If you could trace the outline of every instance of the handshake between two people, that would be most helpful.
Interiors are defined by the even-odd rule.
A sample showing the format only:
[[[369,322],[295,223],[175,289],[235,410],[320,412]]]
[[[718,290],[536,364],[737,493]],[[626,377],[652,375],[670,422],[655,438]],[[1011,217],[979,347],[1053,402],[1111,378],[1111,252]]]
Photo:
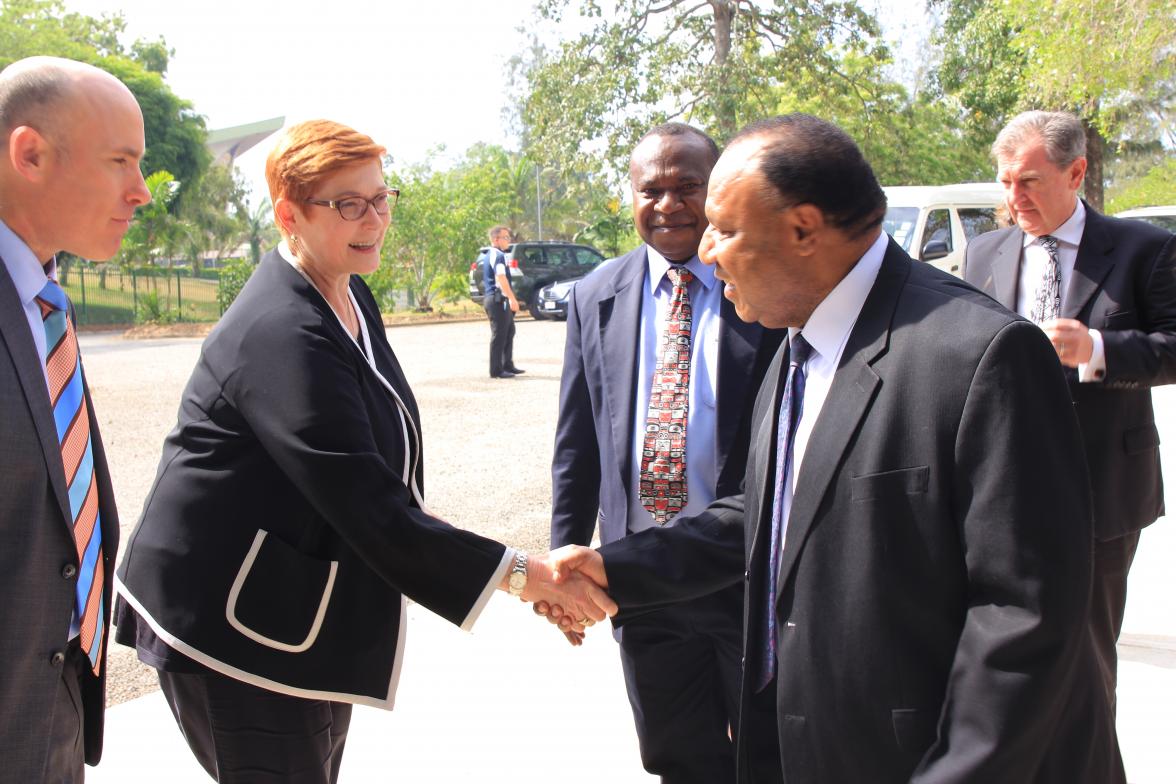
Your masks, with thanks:
[[[520,597],[523,601],[530,602],[535,613],[546,618],[560,630],[574,647],[582,644],[587,628],[617,613],[618,606],[607,593],[608,584],[602,556],[595,550],[577,545],[569,545],[550,552],[545,556],[529,556],[527,581]]]

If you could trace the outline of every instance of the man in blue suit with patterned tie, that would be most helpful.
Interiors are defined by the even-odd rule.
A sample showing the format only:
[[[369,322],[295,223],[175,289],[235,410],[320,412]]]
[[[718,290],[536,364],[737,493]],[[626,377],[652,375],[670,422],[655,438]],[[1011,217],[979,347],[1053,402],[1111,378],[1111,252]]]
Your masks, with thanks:
[[[740,320],[711,267],[700,262],[697,248],[708,223],[703,211],[709,175],[720,151],[706,134],[680,122],[652,128],[633,150],[630,169],[636,227],[645,244],[600,268],[575,287],[570,305],[553,469],[552,547],[589,543],[598,524],[601,542],[609,543],[646,529],[673,527],[679,517],[702,511],[713,499],[736,492],[744,474],[752,400],[783,333]],[[734,781],[735,767],[730,732],[738,717],[743,587],[735,584],[679,606],[660,609],[630,623],[616,635],[645,768],[668,784],[720,784]]]
[[[0,73],[0,137],[4,142],[0,176],[0,590],[5,597],[4,624],[9,632],[0,637],[0,757],[5,781],[80,782],[84,777],[84,763],[97,764],[101,754],[105,664],[113,565],[118,542],[118,520],[105,456],[78,351],[71,306],[58,281],[57,252],[65,251],[89,259],[109,259],[117,250],[136,208],[151,200],[138,165],[144,153],[144,126],[139,106],[128,89],[114,77],[92,66],[57,58],[37,57],[15,62]]]

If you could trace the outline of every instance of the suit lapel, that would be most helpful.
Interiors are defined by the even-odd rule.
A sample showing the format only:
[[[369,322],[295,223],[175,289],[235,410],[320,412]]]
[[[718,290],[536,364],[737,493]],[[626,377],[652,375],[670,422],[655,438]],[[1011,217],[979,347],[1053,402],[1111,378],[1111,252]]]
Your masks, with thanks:
[[[744,414],[743,402],[746,398],[748,389],[753,380],[759,343],[764,329],[759,323],[748,323],[739,318],[732,303],[720,292],[720,321],[719,334],[717,408],[718,420],[716,477],[722,477],[731,445],[734,441]]]
[[[1074,271],[1062,302],[1061,317],[1077,319],[1084,308],[1097,291],[1114,264],[1110,253],[1113,248],[1113,240],[1107,232],[1101,215],[1086,205],[1086,220],[1082,238],[1078,248]]]
[[[619,270],[614,280],[614,295],[602,298],[598,303],[599,335],[602,359],[609,365],[609,372],[605,374],[603,386],[612,420],[610,424],[622,486],[628,488],[628,478],[631,472],[635,391],[637,387],[637,354],[642,304],[642,287],[646,276],[647,256],[643,245],[632,256],[619,263]]]
[[[1019,230],[1013,229],[1007,231],[1007,235],[998,243],[990,268],[991,283],[982,280],[980,287],[983,291],[990,292],[992,297],[1007,309],[1016,312],[1020,264],[1024,234]]]
[[[869,409],[881,380],[870,365],[888,348],[891,324],[899,293],[910,271],[910,261],[892,239],[880,271],[850,335],[828,394],[814,427],[797,476],[781,560],[777,596],[783,595],[783,589],[815,520],[816,514],[852,438]]]
[[[789,343],[786,339],[781,342],[767,371],[767,377],[772,379],[770,394],[771,404],[762,406],[762,416],[756,421],[751,422],[753,440],[750,446],[751,454],[757,455],[755,475],[747,478],[746,488],[761,488],[760,497],[750,535],[747,539],[749,563],[754,554],[761,552],[759,540],[762,532],[768,532],[770,525],[772,506],[774,502],[774,485],[776,426],[781,400],[781,369],[787,356]]]
[[[49,402],[43,367],[32,338],[22,304],[4,263],[0,259],[0,339],[4,342],[16,368],[17,381],[21,388],[37,431],[48,474],[62,514],[62,520],[67,526],[71,519],[65,475],[53,414]]]

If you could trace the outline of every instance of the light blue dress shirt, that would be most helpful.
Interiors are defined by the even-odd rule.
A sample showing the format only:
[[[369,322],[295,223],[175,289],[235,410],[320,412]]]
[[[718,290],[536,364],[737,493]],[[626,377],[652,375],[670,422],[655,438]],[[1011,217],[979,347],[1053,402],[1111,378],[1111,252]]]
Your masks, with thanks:
[[[687,503],[678,517],[697,514],[713,502],[718,473],[717,436],[717,398],[720,325],[721,287],[714,274],[714,267],[703,263],[696,255],[684,265],[696,278],[688,286],[692,310],[691,339],[691,356],[686,437],[686,457]],[[652,515],[642,506],[638,489],[645,429],[653,374],[656,367],[657,353],[671,301],[673,286],[665,274],[671,264],[650,246],[648,250],[648,267],[644,281],[639,335],[638,370],[633,424],[632,463],[629,480],[630,502],[627,530],[635,532],[655,526]],[[676,516],[665,524],[673,526]]]

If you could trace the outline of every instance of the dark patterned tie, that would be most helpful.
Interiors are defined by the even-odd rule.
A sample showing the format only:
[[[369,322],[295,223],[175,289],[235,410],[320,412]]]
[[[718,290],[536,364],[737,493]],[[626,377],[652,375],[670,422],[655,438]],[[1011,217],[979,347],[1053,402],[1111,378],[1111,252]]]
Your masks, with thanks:
[[[41,310],[46,337],[46,368],[51,403],[63,461],[78,564],[76,591],[76,607],[80,625],[79,642],[96,675],[100,672],[104,610],[103,587],[104,578],[101,527],[98,506],[98,490],[94,470],[88,408],[84,393],[82,370],[75,331],[68,315],[69,299],[56,282],[50,280],[35,299]]]
[[[1058,255],[1058,240],[1051,235],[1043,235],[1035,241],[1048,251],[1049,258],[1043,273],[1042,281],[1037,290],[1031,316],[1033,322],[1039,324],[1043,322],[1056,319],[1060,316],[1061,302],[1060,279],[1060,267]]]
[[[783,506],[789,472],[792,466],[792,454],[796,428],[802,414],[805,384],[804,367],[813,349],[798,332],[790,341],[789,360],[777,425],[776,452],[776,468],[774,480],[774,497],[772,509],[766,596],[766,618],[763,624],[764,634],[761,663],[757,681],[757,692],[768,685],[776,673],[777,659],[776,655],[777,643],[776,588],[779,577],[783,532],[786,522],[783,518]]]
[[[663,525],[681,511],[687,501],[687,482],[685,474],[685,459],[691,351],[692,311],[687,287],[694,278],[693,274],[683,267],[671,266],[666,273],[673,285],[673,293],[662,336],[650,391],[639,479],[639,492],[641,503],[652,515],[657,525]]]

